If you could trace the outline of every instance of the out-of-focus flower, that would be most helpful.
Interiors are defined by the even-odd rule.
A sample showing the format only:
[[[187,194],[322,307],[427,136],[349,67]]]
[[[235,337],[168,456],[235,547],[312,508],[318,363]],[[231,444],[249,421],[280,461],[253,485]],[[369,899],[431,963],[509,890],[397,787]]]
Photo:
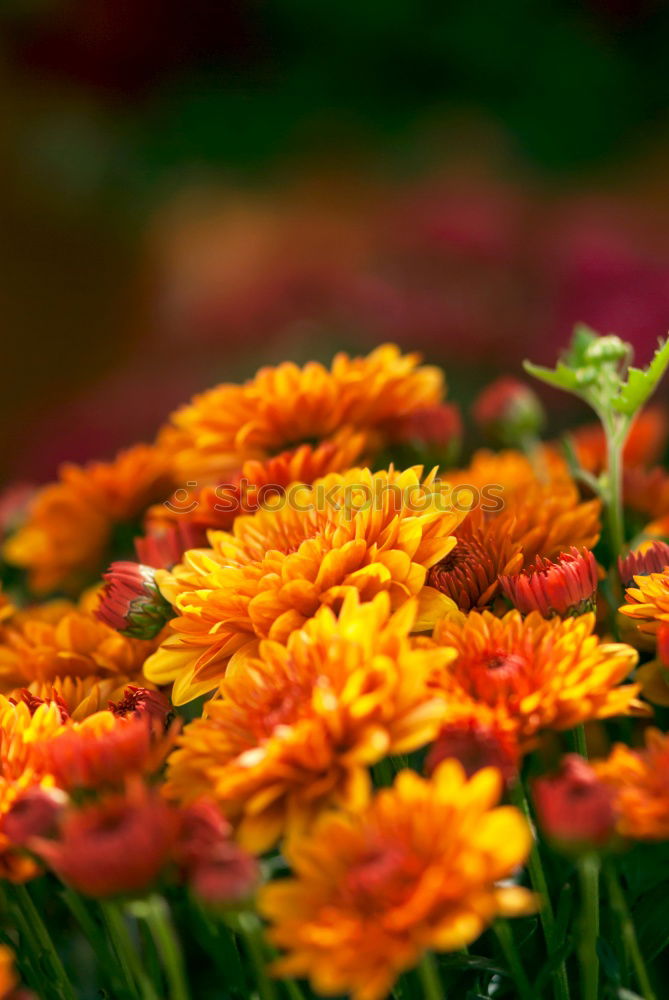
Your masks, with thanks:
[[[66,794],[60,789],[42,785],[38,785],[27,789],[16,798],[3,820],[3,832],[15,846],[27,845],[34,836],[46,836],[54,830],[57,820],[68,800]]]
[[[628,587],[626,593],[626,603],[619,608],[620,613],[631,619],[637,626],[642,635],[656,635],[660,622],[669,621],[669,566],[661,572],[653,572],[646,575],[635,576],[634,580],[635,586]]]
[[[669,569],[669,544],[659,540],[649,540],[642,543],[633,551],[624,556],[619,557],[618,564],[620,579],[626,588],[631,586],[637,576],[647,576],[653,573],[662,573],[664,569]]]
[[[127,719],[116,715],[109,711],[103,711],[84,719],[81,723],[66,727],[43,745],[44,770],[64,789],[114,787],[122,785],[128,776],[154,773],[165,758],[176,735],[174,731],[166,735],[155,732],[149,715],[134,715]]]
[[[25,522],[5,543],[4,554],[7,561],[28,570],[31,585],[36,592],[44,593],[56,588],[77,590],[101,570],[115,527],[136,520],[150,504],[169,493],[171,484],[165,457],[160,450],[151,446],[139,445],[120,454],[110,463],[96,462],[83,467],[70,464],[61,466],[59,481],[39,490],[30,504]]]
[[[669,787],[667,781],[667,774],[669,770],[669,735],[652,728],[646,731],[645,747],[637,751],[624,744],[616,744],[608,758],[593,764],[598,777],[610,787],[614,794],[614,806],[617,816],[617,830],[624,836],[642,840],[669,840]]]
[[[179,562],[186,550],[206,546],[206,529],[194,523],[185,512],[171,520],[151,519],[151,510],[157,510],[164,516],[166,508],[162,506],[150,509],[147,515],[150,519],[146,526],[146,533],[142,536],[135,538],[134,543],[138,558],[144,565],[158,569],[170,569]]]
[[[143,660],[156,646],[144,641],[123,636],[98,620],[93,613],[93,608],[99,599],[97,593],[86,594],[78,606],[61,601],[19,613],[0,629],[0,689],[7,693],[27,688],[36,696],[43,697],[55,688],[64,701],[70,715],[80,718],[106,707],[109,700],[121,697],[126,684],[142,679]]]
[[[445,709],[440,700],[427,689],[427,675],[452,658],[450,649],[412,649],[408,638],[417,609],[412,601],[391,616],[389,595],[383,593],[364,604],[353,589],[346,596],[338,617],[326,606],[288,638],[286,646],[267,641],[260,644],[260,658],[246,660],[243,670],[231,671],[221,684],[221,697],[208,704],[207,717],[188,724],[169,763],[167,793],[185,803],[206,794],[212,796],[237,826],[240,843],[258,853],[271,847],[284,832],[306,827],[327,804],[356,809],[366,802],[370,789],[369,766],[389,754],[408,752],[422,746],[435,736]]]
[[[11,996],[18,984],[18,979],[14,967],[14,954],[8,946],[2,944],[0,947],[0,1000],[11,1000]]]
[[[615,829],[615,818],[612,790],[597,775],[594,769],[581,756],[570,754],[563,757],[557,774],[536,779],[532,787],[534,801],[539,821],[545,835],[566,851],[582,851],[594,848],[602,848],[610,841]]]
[[[301,368],[290,362],[261,369],[252,380],[243,385],[224,384],[195,397],[192,402],[174,413],[160,437],[160,443],[171,456],[176,482],[194,479],[215,484],[227,473],[237,471],[246,459],[268,457],[296,444],[329,437],[345,427],[374,431],[387,421],[442,402],[443,376],[440,369],[419,365],[419,355],[402,355],[394,345],[383,345],[364,358],[350,358],[344,354],[337,355],[329,369],[314,361]]]
[[[455,404],[441,403],[416,409],[409,413],[387,422],[383,429],[385,438],[395,454],[403,448],[410,447],[418,459],[428,466],[435,465],[452,465],[459,454],[463,431],[460,410]]]
[[[269,940],[288,953],[275,964],[280,975],[308,977],[317,993],[349,993],[356,1000],[379,1000],[387,996],[400,973],[416,964],[425,950],[448,951],[464,948],[477,938],[496,916],[525,914],[536,908],[532,894],[516,885],[502,888],[495,883],[511,874],[527,858],[532,838],[526,821],[514,807],[496,807],[501,791],[501,777],[495,769],[480,770],[469,782],[457,761],[444,762],[429,781],[407,770],[398,775],[392,788],[380,791],[364,812],[324,814],[310,834],[289,842],[286,853],[295,877],[270,884],[261,891],[260,909],[270,921]]]
[[[483,450],[476,452],[467,468],[448,471],[449,488],[459,487],[459,496],[464,496],[467,487],[474,491],[487,518],[500,519],[499,531],[522,546],[526,567],[538,557],[555,558],[568,547],[593,548],[599,538],[601,505],[598,499],[581,502],[578,489],[563,460],[548,448],[537,448],[532,462],[521,452],[510,450],[495,453]]]
[[[208,904],[226,904],[238,902],[248,897],[259,880],[259,869],[256,860],[232,840],[232,828],[221,812],[218,806],[208,799],[201,799],[182,809],[180,834],[176,848],[176,859],[193,890]]]
[[[14,483],[0,493],[0,538],[4,538],[5,536],[18,529],[25,517],[30,502],[33,498],[36,490],[35,486],[24,483]]]
[[[138,563],[127,561],[113,562],[103,577],[105,584],[100,595],[100,603],[95,612],[97,618],[105,624],[124,635],[139,639],[151,639],[158,635],[173,613],[170,605],[162,596],[155,580],[155,569]]]
[[[179,830],[179,815],[157,792],[138,782],[129,787],[125,794],[111,797],[65,812],[57,839],[33,838],[31,848],[66,883],[86,896],[105,897],[144,890],[155,882],[161,871],[171,861]]]
[[[564,552],[554,561],[538,557],[533,565],[517,574],[502,576],[500,582],[506,597],[523,615],[537,610],[546,619],[557,615],[561,617],[578,616],[594,609],[598,584],[597,564],[593,552],[572,547],[569,552]]]
[[[512,377],[500,377],[480,393],[474,403],[473,410],[474,419],[482,432],[493,444],[503,447],[514,447],[536,439],[545,422],[545,414],[540,401],[536,394],[527,384]]]
[[[456,530],[457,543],[454,549],[429,570],[427,584],[450,597],[462,611],[490,606],[500,589],[500,575],[516,573],[523,567],[524,558],[521,543],[509,536],[507,524],[497,518],[486,519],[479,508],[471,511],[465,520]]]
[[[444,759],[455,758],[460,762],[469,778],[484,767],[495,767],[500,771],[506,783],[511,783],[517,773],[520,755],[515,727],[511,719],[479,703],[475,704],[468,703],[463,705],[451,704],[448,710],[448,721],[440,730],[428,753],[425,763],[426,773],[431,774]]]
[[[428,569],[451,550],[455,542],[452,533],[467,512],[453,510],[435,488],[432,475],[421,483],[416,469],[374,473],[366,469],[353,469],[343,475],[331,474],[311,486],[301,485],[290,501],[235,520],[232,533],[211,532],[211,549],[189,552],[171,574],[161,571],[157,578],[162,591],[178,613],[169,625],[174,632],[145,663],[145,676],[158,685],[175,681],[171,699],[178,705],[216,688],[228,666],[254,650],[260,637],[284,641],[323,605],[339,601],[350,587],[358,590],[365,601],[386,590],[395,606],[423,591]],[[443,614],[449,600],[427,587],[425,598],[438,603]]]
[[[567,730],[589,719],[644,712],[644,706],[635,698],[641,688],[638,684],[620,685],[636,664],[639,655],[632,647],[618,643],[602,643],[593,632],[595,621],[593,614],[563,620],[557,617],[546,620],[536,611],[523,618],[516,609],[499,619],[489,612],[473,612],[459,620],[446,619],[436,625],[434,641],[456,651],[457,656],[432,678],[435,688],[448,699],[461,706],[465,702],[481,703],[509,718],[515,725],[522,750],[530,747],[539,732],[545,729]]]

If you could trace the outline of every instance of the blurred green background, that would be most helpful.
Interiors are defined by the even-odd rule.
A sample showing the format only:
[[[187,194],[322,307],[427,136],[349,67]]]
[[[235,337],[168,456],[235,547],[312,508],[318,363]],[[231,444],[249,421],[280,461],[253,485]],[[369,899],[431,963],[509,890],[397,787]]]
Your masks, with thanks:
[[[359,351],[390,338],[447,365],[454,398],[464,399],[497,369],[515,370],[523,354],[549,360],[578,319],[632,339],[642,360],[669,326],[669,6],[661,1],[456,0],[449,3],[343,0],[337,3],[177,0],[4,0],[0,5],[0,234],[0,321],[3,325],[0,466],[6,475],[37,480],[52,475],[60,459],[110,455],[118,446],[149,436],[167,411],[194,391],[218,380],[243,376],[268,359],[326,357],[341,346]]]

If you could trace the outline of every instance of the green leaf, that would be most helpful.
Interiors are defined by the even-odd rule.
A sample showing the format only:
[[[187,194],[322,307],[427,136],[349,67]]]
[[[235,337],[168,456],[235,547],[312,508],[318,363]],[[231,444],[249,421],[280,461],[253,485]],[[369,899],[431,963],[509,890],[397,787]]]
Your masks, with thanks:
[[[627,381],[621,387],[619,394],[612,399],[612,404],[617,411],[631,417],[646,403],[655,389],[669,365],[669,337],[664,342],[660,343],[649,366],[644,370],[633,367],[628,368]]]
[[[575,392],[579,391],[580,385],[575,371],[562,362],[558,362],[557,367],[553,370],[534,364],[525,359],[523,366],[526,372],[549,385],[568,391]]]

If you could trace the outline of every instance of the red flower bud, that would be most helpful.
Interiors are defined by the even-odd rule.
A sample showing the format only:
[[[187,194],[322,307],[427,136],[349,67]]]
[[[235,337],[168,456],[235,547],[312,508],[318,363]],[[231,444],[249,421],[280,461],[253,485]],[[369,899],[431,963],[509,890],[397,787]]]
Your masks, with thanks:
[[[142,564],[127,561],[113,562],[104,576],[105,585],[96,614],[102,622],[124,635],[142,639],[153,639],[173,615],[172,608],[162,595],[155,581],[155,569]]]
[[[504,447],[515,446],[538,435],[545,421],[545,416],[542,405],[537,396],[528,385],[512,377],[500,377],[480,393],[474,403],[473,414],[476,423],[483,434],[495,444]]]
[[[563,553],[554,561],[538,557],[533,566],[516,575],[500,577],[502,588],[506,596],[523,615],[538,610],[546,619],[555,616],[565,617],[582,614],[594,608],[598,583],[597,565],[593,553],[586,549],[580,551],[573,546],[568,553]]]

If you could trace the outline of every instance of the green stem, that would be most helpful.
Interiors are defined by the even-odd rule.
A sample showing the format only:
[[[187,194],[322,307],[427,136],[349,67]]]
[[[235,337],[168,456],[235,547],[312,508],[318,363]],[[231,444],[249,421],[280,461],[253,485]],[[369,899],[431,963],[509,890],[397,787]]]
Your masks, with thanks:
[[[264,950],[261,923],[253,913],[246,911],[237,914],[236,927],[242,936],[250,959],[253,966],[260,1000],[276,1000],[276,990],[275,985],[268,973]]]
[[[159,993],[145,974],[141,961],[130,936],[125,918],[117,902],[110,900],[99,900],[99,907],[111,943],[117,957],[119,969],[132,996],[137,996],[144,1000],[158,1000]]]
[[[51,985],[64,1000],[75,1000],[74,991],[51,937],[34,903],[26,886],[21,884],[14,884],[12,890],[17,908],[22,912],[24,933],[32,938],[33,948],[37,956],[42,956],[46,965],[48,965]]]
[[[549,892],[548,885],[540,855],[534,826],[528,801],[520,778],[511,788],[511,797],[515,805],[525,816],[532,830],[533,838],[532,846],[528,860],[528,866],[532,888],[540,897],[540,907],[539,914],[549,957],[553,956],[562,944],[556,938],[555,918]],[[569,1000],[569,986],[565,960],[557,966],[553,980],[553,988],[555,1000]]]
[[[587,760],[588,758],[588,752],[587,739],[584,724],[579,724],[573,731],[574,741],[576,752]]]
[[[189,993],[180,943],[172,922],[168,906],[162,896],[152,895],[141,904],[135,904],[135,911],[147,924],[163,964],[169,988],[169,1000],[189,1000]]]
[[[644,1000],[657,1000],[654,992],[642,953],[639,946],[635,929],[619,879],[613,865],[609,864],[605,869],[608,892],[612,907],[618,918],[624,943],[633,965],[636,978]]]
[[[443,991],[442,985],[436,961],[433,953],[425,952],[423,957],[417,968],[423,990],[423,995],[426,1000],[445,1000],[445,995]]]
[[[581,930],[578,950],[581,968],[582,1000],[597,1000],[599,981],[599,960],[597,950],[597,943],[599,935],[599,883],[600,861],[598,855],[590,852],[579,859],[578,866],[581,894]]]
[[[514,941],[512,931],[507,920],[500,919],[494,923],[494,930],[501,949],[516,986],[519,1000],[534,1000],[534,995],[521,961],[518,949]]]
[[[611,550],[611,564],[615,568],[618,555],[622,552],[624,544],[623,496],[622,483],[622,452],[628,428],[627,422],[617,428],[610,418],[603,421],[607,444],[607,455],[606,510],[609,539]]]

